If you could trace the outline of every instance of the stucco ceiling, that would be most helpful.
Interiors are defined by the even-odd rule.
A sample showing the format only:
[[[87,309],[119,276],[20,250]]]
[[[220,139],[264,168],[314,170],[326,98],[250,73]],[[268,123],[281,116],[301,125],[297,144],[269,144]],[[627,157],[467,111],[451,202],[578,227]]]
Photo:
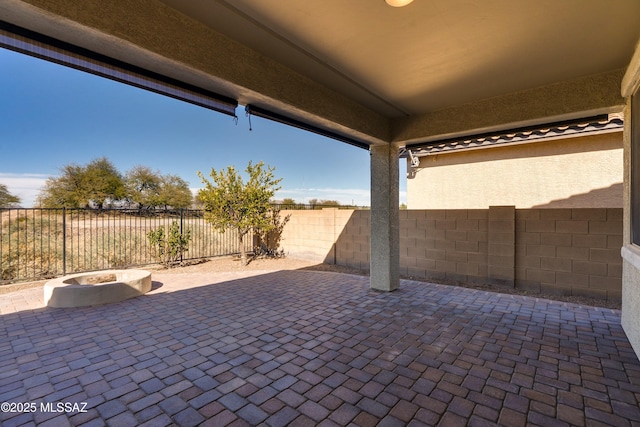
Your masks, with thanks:
[[[621,111],[625,102],[620,92],[622,79],[640,38],[640,0],[417,0],[403,8],[392,8],[382,0],[128,0],[115,2],[99,0],[0,0],[0,19],[25,28],[185,82],[228,97],[367,145],[393,142],[400,146]]]
[[[640,34],[640,0],[544,0],[524,1],[502,0],[417,0],[403,8],[391,8],[382,0],[321,0],[299,1],[262,0],[162,0],[166,4],[220,32],[306,76],[366,105],[384,116],[393,117],[416,115],[625,67],[628,63]]]

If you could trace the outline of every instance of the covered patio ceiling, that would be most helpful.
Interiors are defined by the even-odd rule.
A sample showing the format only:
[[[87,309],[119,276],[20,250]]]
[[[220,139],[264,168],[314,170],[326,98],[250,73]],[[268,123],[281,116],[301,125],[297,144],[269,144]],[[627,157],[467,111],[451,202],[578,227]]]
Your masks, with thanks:
[[[6,21],[221,94],[247,104],[369,144],[396,143],[400,146],[443,138],[558,121],[620,111],[624,102],[620,92],[621,80],[640,35],[640,3],[636,0],[535,0],[513,2],[509,0],[417,0],[403,8],[392,8],[382,0],[334,0],[285,2],[274,0],[130,0],[114,3],[97,0],[0,0],[0,16]]]

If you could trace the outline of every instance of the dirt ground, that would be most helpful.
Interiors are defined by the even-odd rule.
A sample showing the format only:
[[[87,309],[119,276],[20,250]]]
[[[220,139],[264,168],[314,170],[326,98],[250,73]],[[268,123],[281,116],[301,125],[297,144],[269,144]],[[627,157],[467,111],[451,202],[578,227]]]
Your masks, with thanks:
[[[196,272],[200,273],[213,272],[223,272],[249,270],[255,271],[268,270],[287,270],[302,269],[318,271],[325,271],[368,276],[368,271],[348,267],[287,258],[280,258],[276,259],[262,258],[251,260],[247,266],[243,267],[237,257],[221,257],[200,261],[193,261],[185,265],[167,269],[160,266],[152,266],[146,269],[161,271],[165,274]],[[546,295],[517,289],[512,289],[487,285],[472,284],[442,280],[429,280],[405,276],[401,278],[454,286],[460,286],[494,292],[535,297],[584,305],[615,309],[621,309],[621,303],[598,299],[573,296]]]

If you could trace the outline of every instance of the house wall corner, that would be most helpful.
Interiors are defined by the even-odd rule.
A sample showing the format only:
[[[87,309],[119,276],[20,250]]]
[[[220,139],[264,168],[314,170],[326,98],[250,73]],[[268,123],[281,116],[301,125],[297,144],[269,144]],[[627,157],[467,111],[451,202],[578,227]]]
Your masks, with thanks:
[[[624,183],[623,187],[624,193],[623,204],[623,245],[621,253],[623,259],[622,290],[622,313],[621,320],[622,326],[636,354],[640,356],[640,247],[631,243],[631,224],[633,212],[631,208],[632,200],[632,191],[639,191],[632,188],[632,172],[639,174],[638,170],[632,171],[632,150],[640,150],[640,120],[636,120],[640,115],[634,112],[632,108],[638,108],[637,102],[633,103],[632,98],[639,99],[638,91],[640,86],[640,42],[623,78],[621,90],[622,94],[626,98],[624,135],[623,139],[624,149]]]

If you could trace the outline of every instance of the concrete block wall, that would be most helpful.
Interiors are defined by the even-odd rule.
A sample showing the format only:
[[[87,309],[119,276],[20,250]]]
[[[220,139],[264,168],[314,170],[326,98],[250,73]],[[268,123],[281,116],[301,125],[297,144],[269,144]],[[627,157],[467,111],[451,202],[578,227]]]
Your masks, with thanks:
[[[441,279],[494,284],[525,289],[538,292],[604,298],[618,301],[621,297],[622,260],[620,254],[622,243],[622,209],[527,209],[517,210],[512,206],[500,206],[477,210],[400,210],[400,273],[405,276],[430,279]],[[281,215],[291,214],[290,221],[285,227],[281,244],[287,255],[291,257],[347,266],[369,270],[370,212],[366,210],[325,209],[320,211],[283,211]]]
[[[402,210],[400,214],[400,273],[410,277],[444,279],[474,282],[481,281],[487,277],[487,262],[488,240],[487,224],[488,212],[484,210]]]
[[[515,287],[515,206],[496,206],[489,208],[488,215],[488,228],[489,232],[488,239],[489,244],[488,253],[488,273],[487,278],[491,283],[509,287]]]
[[[341,210],[333,208],[318,210],[282,210],[280,214],[281,218],[289,216],[289,221],[284,228],[281,239],[281,246],[285,251],[287,255],[293,258],[336,264],[336,242],[340,234],[356,211],[350,210]],[[355,235],[361,231],[351,229]],[[350,250],[356,249],[350,246]]]
[[[621,300],[622,262],[620,251],[622,244],[622,209],[606,209],[529,209],[516,211],[516,287],[546,293],[566,295],[587,296],[617,300]]]
[[[341,217],[342,221],[337,226],[339,229],[343,223],[341,232],[337,234],[335,246],[335,254],[336,252],[335,264],[347,266],[364,270],[369,270],[370,254],[370,211],[366,210],[355,210],[351,211],[339,211],[344,216],[346,212],[350,212],[348,219],[344,222],[345,217]]]

